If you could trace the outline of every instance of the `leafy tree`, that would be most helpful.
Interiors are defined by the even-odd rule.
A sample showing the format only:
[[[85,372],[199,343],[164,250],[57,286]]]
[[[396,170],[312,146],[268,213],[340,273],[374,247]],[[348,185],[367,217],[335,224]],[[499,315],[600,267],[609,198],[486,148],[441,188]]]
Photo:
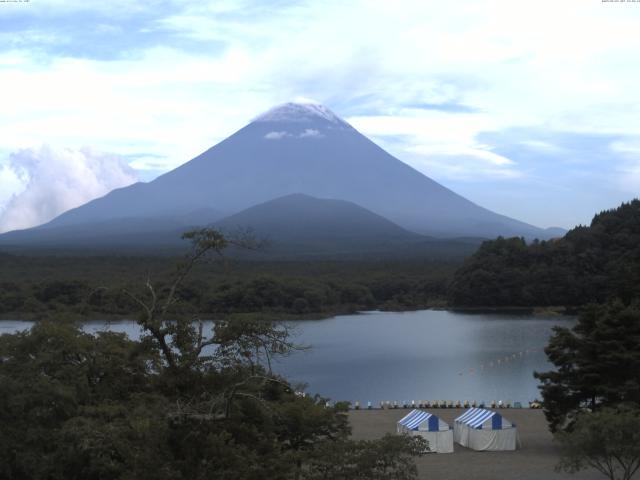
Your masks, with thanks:
[[[428,442],[421,437],[400,436],[387,434],[380,441],[350,441],[324,442],[314,451],[312,455],[307,478],[315,480],[369,480],[402,479],[411,478],[417,475],[417,468],[412,458],[427,450]]]
[[[630,480],[640,467],[640,410],[623,408],[616,409],[605,408],[593,413],[581,413],[578,417],[570,432],[565,432],[555,435],[562,445],[562,458],[557,470],[563,470],[573,473],[588,467],[594,468],[602,473],[611,480]]]
[[[94,336],[84,333],[75,326],[59,320],[55,322],[44,321],[36,324],[29,332],[0,336],[0,447],[0,471],[4,470],[4,478],[57,478],[56,468],[64,470],[64,462],[60,460],[60,449],[68,445],[60,439],[72,424],[100,406],[106,410],[111,403],[116,413],[119,404],[129,404],[134,397],[145,394],[149,389],[149,366],[156,362],[156,354],[131,341],[121,334],[104,333]],[[75,478],[61,473],[62,478]],[[108,415],[103,422],[110,421]],[[140,408],[143,402],[136,402]]]
[[[218,255],[234,241],[211,229],[186,233],[194,248],[177,267],[172,281],[156,286],[149,278],[142,290],[127,290],[125,295],[142,309],[138,322],[144,332],[140,341],[132,341],[122,334],[102,333],[95,336],[82,332],[78,325],[62,320],[38,322],[29,332],[0,336],[0,474],[2,478],[95,480],[128,479],[202,479],[209,478],[243,480],[317,478],[327,468],[322,456],[331,454],[331,478],[414,479],[417,472],[410,458],[421,451],[414,439],[399,437],[363,443],[350,441],[345,405],[327,406],[325,398],[298,395],[287,381],[271,371],[272,357],[287,354],[297,347],[289,341],[287,328],[266,322],[217,320],[212,332],[204,332],[204,323],[196,316],[184,314],[178,292],[196,264],[211,254]]]
[[[556,366],[556,370],[534,374],[542,383],[540,388],[544,401],[545,414],[553,431],[566,428],[578,412],[584,409],[596,410],[603,406],[613,406],[623,402],[640,405],[640,308],[636,303],[626,307],[620,300],[604,305],[592,305],[579,316],[577,324],[571,329],[556,327],[545,351],[550,361]]]

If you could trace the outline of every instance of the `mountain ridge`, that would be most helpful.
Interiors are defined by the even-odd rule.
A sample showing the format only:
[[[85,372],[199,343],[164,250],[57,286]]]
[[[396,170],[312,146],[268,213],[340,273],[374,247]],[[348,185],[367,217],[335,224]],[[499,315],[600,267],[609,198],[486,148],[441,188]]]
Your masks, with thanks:
[[[105,196],[62,214],[50,222],[29,231],[35,236],[50,228],[75,225],[79,226],[125,218],[179,217],[200,209],[215,209],[224,218],[273,199],[297,193],[319,198],[342,200],[354,203],[412,232],[437,237],[470,237],[523,236],[527,238],[548,238],[556,234],[490,211],[477,205],[438,183],[389,154],[327,108],[320,105],[288,103],[269,110],[241,129],[188,162],[148,183],[139,183],[110,192]]]
[[[403,258],[410,257],[433,258],[458,258],[471,254],[480,243],[481,239],[453,239],[442,241],[407,231],[386,219],[351,202],[332,199],[320,199],[303,194],[291,194],[249,208],[225,218],[199,224],[189,224],[189,218],[166,223],[156,218],[128,218],[111,220],[81,225],[66,225],[43,229],[36,238],[27,231],[15,231],[0,238],[0,245],[13,252],[20,252],[31,247],[45,253],[69,253],[69,248],[78,253],[111,252],[133,254],[174,254],[184,251],[189,245],[180,238],[185,231],[205,227],[212,227],[221,231],[230,238],[244,237],[248,234],[262,246],[255,251],[231,248],[229,253],[232,257],[259,260],[300,259],[320,258],[325,259],[356,258]]]

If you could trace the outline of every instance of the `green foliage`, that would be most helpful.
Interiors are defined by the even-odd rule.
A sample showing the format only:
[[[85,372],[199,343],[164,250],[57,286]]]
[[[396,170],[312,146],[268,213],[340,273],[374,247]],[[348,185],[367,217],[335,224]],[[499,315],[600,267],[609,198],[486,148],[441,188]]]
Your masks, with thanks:
[[[640,410],[624,408],[617,409],[605,408],[593,413],[581,413],[570,432],[563,432],[556,435],[562,447],[562,458],[557,470],[563,470],[573,473],[578,472],[588,467],[595,468],[611,480],[630,480],[634,474],[640,467]]]
[[[174,306],[174,311],[187,315],[199,314],[211,318],[225,317],[229,314],[260,314],[270,317],[317,317],[368,309],[403,310],[443,305],[450,277],[458,264],[429,261],[341,262],[233,262],[222,260],[198,263],[177,289],[178,304]],[[0,316],[11,318],[50,318],[58,314],[80,318],[131,317],[140,307],[124,290],[137,295],[144,293],[144,280],[151,275],[158,294],[167,294],[175,272],[175,259],[163,257],[87,257],[80,260],[68,257],[17,257],[0,255]]]
[[[521,238],[499,239],[483,243],[479,250],[465,262],[455,275],[449,289],[448,298],[451,304],[459,306],[579,306],[594,302],[603,302],[610,298],[620,298],[627,303],[640,295],[640,200],[634,200],[613,210],[603,212],[595,216],[589,227],[579,226],[567,233],[565,237],[552,241],[535,241],[528,245]]]
[[[130,408],[124,408],[136,395],[148,395],[149,368],[157,361],[154,353],[128,340],[122,334],[104,333],[94,336],[83,333],[74,325],[62,322],[45,322],[35,324],[30,332],[0,336],[0,425],[0,462],[5,473],[4,478],[46,478],[50,475],[58,475],[55,470],[64,469],[60,449],[67,446],[61,438],[73,433],[82,417],[86,426],[98,408],[102,409],[108,424],[112,414],[119,410],[123,413],[130,412]],[[77,440],[81,442],[91,442],[88,436]],[[134,403],[142,409],[144,405],[139,400]],[[60,474],[60,478],[75,478]]]
[[[411,458],[425,446],[406,438],[392,437],[370,442],[351,442],[345,405],[327,406],[327,399],[298,394],[287,381],[271,372],[271,359],[298,347],[289,342],[287,328],[266,322],[218,320],[212,332],[203,332],[203,322],[180,314],[179,292],[198,261],[210,253],[219,253],[228,243],[213,231],[198,231],[191,235],[194,251],[177,266],[171,279],[160,287],[148,280],[144,288],[134,292],[126,290],[122,294],[141,309],[138,322],[144,331],[140,341],[131,341],[124,334],[104,333],[94,335],[83,333],[78,326],[61,318],[39,322],[28,332],[0,336],[0,478],[95,480],[231,479],[236,480],[330,478],[414,479],[417,473]],[[52,296],[70,296],[67,286],[50,290]]]
[[[74,305],[79,303],[87,293],[87,286],[80,282],[76,281],[59,281],[52,281],[45,284],[36,292],[35,297],[42,303],[58,302],[66,305]]]
[[[323,442],[313,453],[309,467],[309,473],[307,478],[315,480],[372,480],[395,479],[399,480],[413,478],[417,475],[417,470],[412,457],[419,455],[427,450],[428,442],[421,437],[400,436],[387,434],[380,441],[351,441]]]
[[[544,401],[545,413],[553,431],[566,428],[578,412],[586,408],[593,410],[606,406],[613,406],[622,402],[640,405],[640,305],[625,306],[620,300],[604,305],[592,305],[582,312],[572,330],[556,327],[548,346],[545,350],[549,359],[555,366],[556,370],[534,374],[542,383],[540,388]]]

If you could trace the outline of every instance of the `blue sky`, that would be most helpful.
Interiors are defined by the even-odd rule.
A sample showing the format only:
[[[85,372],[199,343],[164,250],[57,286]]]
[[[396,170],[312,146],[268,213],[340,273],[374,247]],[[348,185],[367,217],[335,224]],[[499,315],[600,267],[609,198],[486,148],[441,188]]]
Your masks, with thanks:
[[[0,230],[28,226],[136,179],[148,180],[196,156],[275,104],[305,96],[324,104],[403,161],[459,193],[488,208],[543,227],[588,223],[595,212],[636,197],[640,190],[640,3],[615,3],[598,0],[558,0],[356,1],[217,1],[213,2],[35,0],[0,4]],[[56,208],[42,209],[43,201]]]

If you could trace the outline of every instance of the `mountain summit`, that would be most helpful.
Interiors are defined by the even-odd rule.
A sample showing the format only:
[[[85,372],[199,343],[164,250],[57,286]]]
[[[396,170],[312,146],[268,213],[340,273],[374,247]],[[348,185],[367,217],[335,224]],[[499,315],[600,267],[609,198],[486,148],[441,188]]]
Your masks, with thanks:
[[[242,129],[190,161],[148,183],[139,183],[118,190],[61,215],[46,225],[33,229],[34,235],[42,235],[45,230],[54,227],[69,227],[91,228],[92,224],[110,222],[120,219],[141,219],[190,216],[196,223],[205,224],[277,198],[293,194],[303,194],[319,198],[341,200],[353,203],[389,220],[407,230],[437,237],[475,237],[518,236],[545,238],[550,236],[546,231],[485,209],[462,197],[390,155],[324,106],[311,103],[285,103],[260,115]],[[208,212],[217,211],[216,218],[196,218],[195,212]]]
[[[315,103],[303,103],[289,102],[274,107],[255,118],[252,122],[268,122],[272,123],[281,122],[287,122],[302,123],[323,120],[338,125],[348,126],[349,125],[327,108],[325,106]]]

